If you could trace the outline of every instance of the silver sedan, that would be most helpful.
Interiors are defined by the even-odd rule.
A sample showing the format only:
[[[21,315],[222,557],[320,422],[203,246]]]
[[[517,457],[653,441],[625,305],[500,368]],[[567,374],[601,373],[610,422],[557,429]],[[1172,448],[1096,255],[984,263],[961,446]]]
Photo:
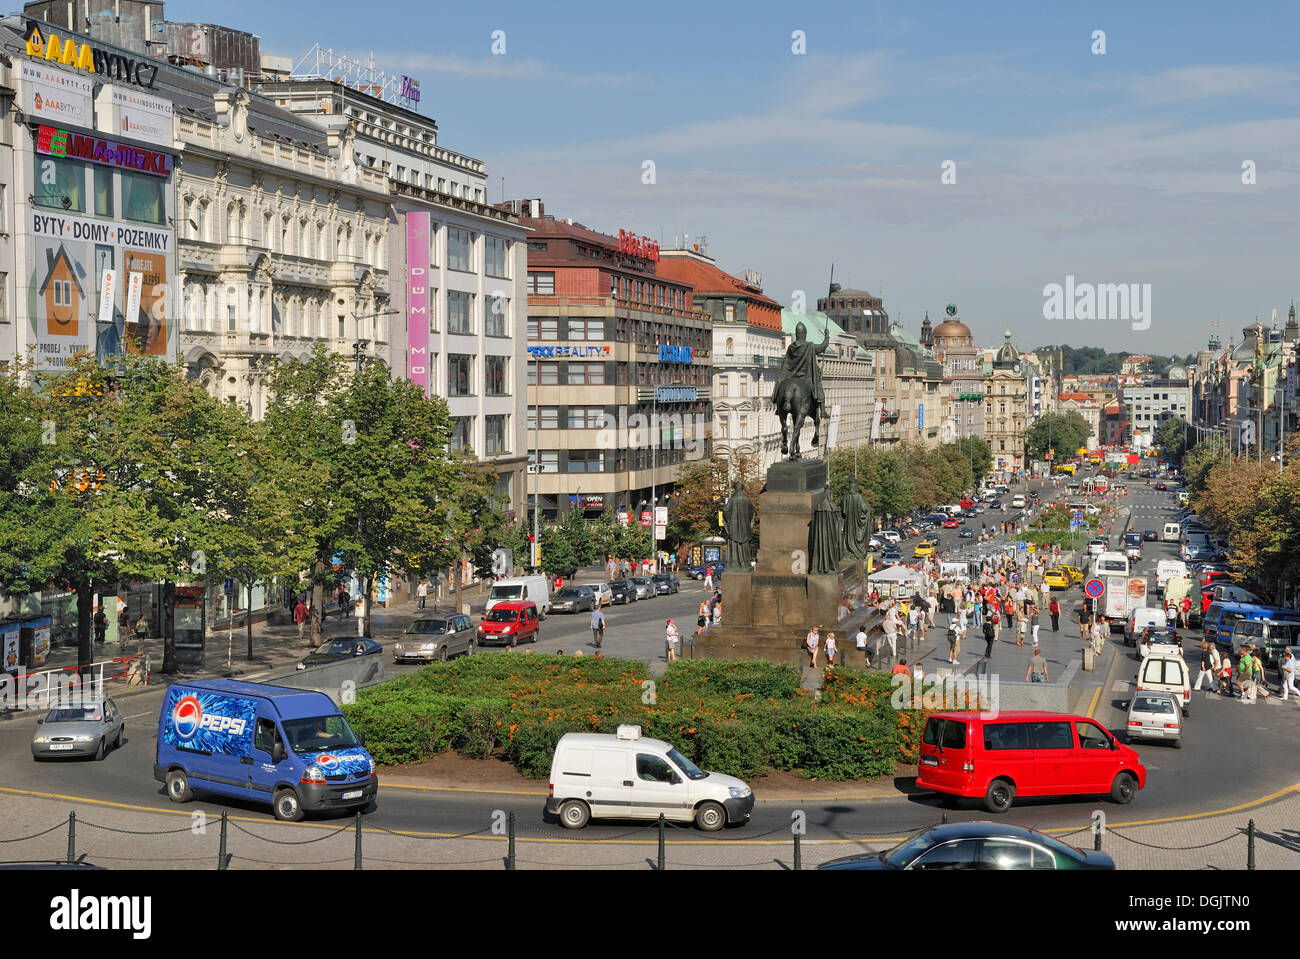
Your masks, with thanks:
[[[39,721],[31,743],[33,759],[92,756],[98,760],[103,759],[109,747],[116,748],[121,746],[125,731],[122,713],[110,697],[100,702],[85,706],[68,706],[53,708]]]

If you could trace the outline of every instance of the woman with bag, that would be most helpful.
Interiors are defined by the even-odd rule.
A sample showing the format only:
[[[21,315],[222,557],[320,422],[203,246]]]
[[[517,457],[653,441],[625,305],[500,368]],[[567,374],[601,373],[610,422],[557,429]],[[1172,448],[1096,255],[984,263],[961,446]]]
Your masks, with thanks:
[[[1060,607],[1057,600],[1054,596],[1049,603],[1049,611],[1052,622],[1052,631],[1055,632],[1059,631],[1059,625]]]

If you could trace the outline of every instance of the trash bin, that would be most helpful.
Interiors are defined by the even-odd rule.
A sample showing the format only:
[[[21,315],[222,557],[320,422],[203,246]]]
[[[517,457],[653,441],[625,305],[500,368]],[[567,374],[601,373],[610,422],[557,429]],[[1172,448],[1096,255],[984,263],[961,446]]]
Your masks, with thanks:
[[[1094,671],[1094,651],[1091,645],[1085,645],[1082,650],[1082,667],[1084,671]]]

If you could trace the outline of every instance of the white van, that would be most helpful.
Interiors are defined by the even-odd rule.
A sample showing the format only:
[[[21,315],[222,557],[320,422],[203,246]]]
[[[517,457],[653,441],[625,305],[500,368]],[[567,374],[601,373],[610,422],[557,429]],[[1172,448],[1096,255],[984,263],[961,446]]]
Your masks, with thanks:
[[[551,611],[550,595],[547,577],[538,575],[499,579],[492,585],[485,607],[485,614],[491,611],[496,604],[509,601],[533,601],[540,612],[540,617],[544,619]]]
[[[1093,576],[1099,578],[1103,576],[1114,575],[1129,576],[1131,567],[1129,559],[1123,552],[1104,550],[1097,556],[1092,565]]]
[[[1183,716],[1187,716],[1189,712],[1191,685],[1187,664],[1180,658],[1161,656],[1151,656],[1140,663],[1135,689],[1138,692],[1163,691],[1175,694],[1182,707]]]
[[[1179,542],[1181,535],[1181,528],[1180,524],[1171,522],[1164,524],[1162,536],[1162,540],[1166,542]]]
[[[1169,579],[1175,577],[1188,577],[1188,571],[1185,563],[1180,560],[1161,560],[1157,563],[1156,572],[1156,580],[1158,589],[1163,591]]]
[[[661,813],[667,821],[694,822],[701,830],[716,831],[729,824],[747,823],[755,803],[751,788],[739,778],[702,771],[667,742],[641,738],[641,726],[620,725],[616,735],[565,733],[557,744],[552,763],[546,813],[557,815],[565,828],[582,829],[593,818],[636,819],[656,820]]]

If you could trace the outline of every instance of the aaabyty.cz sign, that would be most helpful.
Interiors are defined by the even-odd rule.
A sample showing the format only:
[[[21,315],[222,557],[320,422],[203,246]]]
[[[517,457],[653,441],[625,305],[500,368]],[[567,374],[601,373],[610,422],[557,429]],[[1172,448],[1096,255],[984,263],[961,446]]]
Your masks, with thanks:
[[[154,63],[108,52],[89,43],[80,43],[73,37],[62,39],[55,33],[44,34],[36,21],[27,20],[25,34],[27,56],[96,73],[104,77],[129,82],[147,89],[154,89],[158,68]]]

